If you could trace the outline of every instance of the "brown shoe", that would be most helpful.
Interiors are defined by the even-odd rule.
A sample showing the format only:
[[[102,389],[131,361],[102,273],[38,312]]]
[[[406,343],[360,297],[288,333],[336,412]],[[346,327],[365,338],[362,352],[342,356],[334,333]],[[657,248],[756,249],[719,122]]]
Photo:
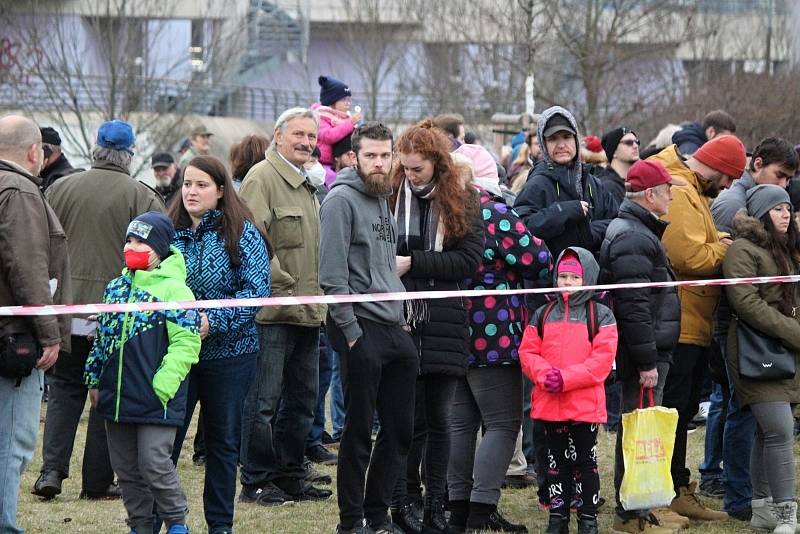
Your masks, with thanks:
[[[616,515],[612,528],[612,532],[616,534],[637,534],[641,533],[650,534],[675,534],[679,529],[654,524],[650,518],[639,518],[624,520]]]
[[[695,494],[697,483],[692,481],[688,486],[680,487],[678,496],[674,498],[670,506],[671,511],[692,520],[707,521],[722,521],[728,518],[727,513],[709,509],[705,505]]]
[[[651,513],[656,517],[660,524],[670,524],[678,526],[681,528],[688,528],[691,523],[690,519],[684,516],[678,514],[666,507],[651,509]]]

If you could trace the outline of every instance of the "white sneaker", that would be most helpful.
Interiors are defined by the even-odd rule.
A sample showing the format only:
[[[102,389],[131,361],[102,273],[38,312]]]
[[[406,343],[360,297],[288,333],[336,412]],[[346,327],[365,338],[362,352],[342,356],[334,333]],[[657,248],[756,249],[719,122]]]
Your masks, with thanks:
[[[786,502],[778,503],[772,505],[777,521],[777,525],[773,531],[773,534],[795,534],[797,527],[797,512],[798,504],[794,501],[790,501]]]
[[[752,529],[764,531],[773,531],[778,525],[778,520],[775,514],[775,507],[771,497],[760,499],[755,499],[751,500],[752,516],[750,523]],[[795,533],[800,532],[800,525],[795,528]]]
[[[774,514],[772,499],[768,497],[769,498],[755,499],[751,501],[752,516],[750,522],[750,526],[754,529],[767,531],[772,530],[777,527],[777,519]]]
[[[693,417],[692,422],[699,424],[704,424],[707,419],[710,406],[710,401],[700,402],[697,414]]]

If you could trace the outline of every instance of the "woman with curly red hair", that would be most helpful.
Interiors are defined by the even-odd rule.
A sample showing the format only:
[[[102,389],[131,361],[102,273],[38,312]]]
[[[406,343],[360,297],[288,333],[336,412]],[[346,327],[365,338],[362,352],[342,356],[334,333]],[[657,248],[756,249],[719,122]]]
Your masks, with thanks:
[[[472,188],[466,188],[450,154],[451,143],[428,119],[402,133],[395,146],[399,164],[393,171],[394,194],[392,198],[397,225],[397,268],[407,291],[461,290],[464,280],[476,273],[483,249],[483,232],[478,210],[478,196]],[[425,478],[424,525],[436,532],[450,532],[444,513],[446,475],[450,445],[450,417],[457,379],[466,375],[469,346],[468,317],[464,298],[406,301],[406,318],[420,354],[420,375],[416,385],[414,440],[398,479],[393,506],[393,521],[406,531],[419,531],[418,519],[412,513],[414,501],[420,497],[420,465],[423,453],[426,460]]]

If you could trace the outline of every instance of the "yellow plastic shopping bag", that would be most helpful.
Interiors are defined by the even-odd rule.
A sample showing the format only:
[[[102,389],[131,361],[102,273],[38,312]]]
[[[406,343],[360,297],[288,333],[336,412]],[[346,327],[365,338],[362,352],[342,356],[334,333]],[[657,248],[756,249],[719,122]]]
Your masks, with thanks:
[[[640,408],[622,416],[623,442],[623,454],[625,470],[620,490],[620,500],[624,510],[641,510],[669,505],[675,496],[670,469],[678,418],[677,410],[654,405],[653,390],[648,388],[650,407],[643,408],[644,387],[640,391]]]

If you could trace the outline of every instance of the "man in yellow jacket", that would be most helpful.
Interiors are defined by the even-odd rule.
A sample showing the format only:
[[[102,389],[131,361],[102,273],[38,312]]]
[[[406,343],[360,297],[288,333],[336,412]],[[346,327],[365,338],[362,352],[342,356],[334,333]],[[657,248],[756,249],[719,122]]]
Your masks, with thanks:
[[[675,145],[670,146],[650,158],[663,164],[671,176],[685,180],[689,185],[672,188],[673,200],[666,218],[670,223],[661,239],[679,280],[711,279],[721,276],[722,261],[731,242],[728,235],[717,231],[710,209],[710,203],[721,191],[742,175],[746,162],[746,154],[742,142],[733,135],[722,135],[706,143],[686,161],[682,159]],[[677,409],[679,415],[671,470],[676,496],[671,505],[672,511],[694,520],[725,520],[728,514],[707,509],[694,494],[697,483],[690,483],[690,471],[686,467],[687,426],[698,409],[703,373],[707,366],[707,353],[712,341],[712,317],[720,295],[720,287],[679,287],[681,310],[681,333],[666,382],[663,399],[663,406]]]

